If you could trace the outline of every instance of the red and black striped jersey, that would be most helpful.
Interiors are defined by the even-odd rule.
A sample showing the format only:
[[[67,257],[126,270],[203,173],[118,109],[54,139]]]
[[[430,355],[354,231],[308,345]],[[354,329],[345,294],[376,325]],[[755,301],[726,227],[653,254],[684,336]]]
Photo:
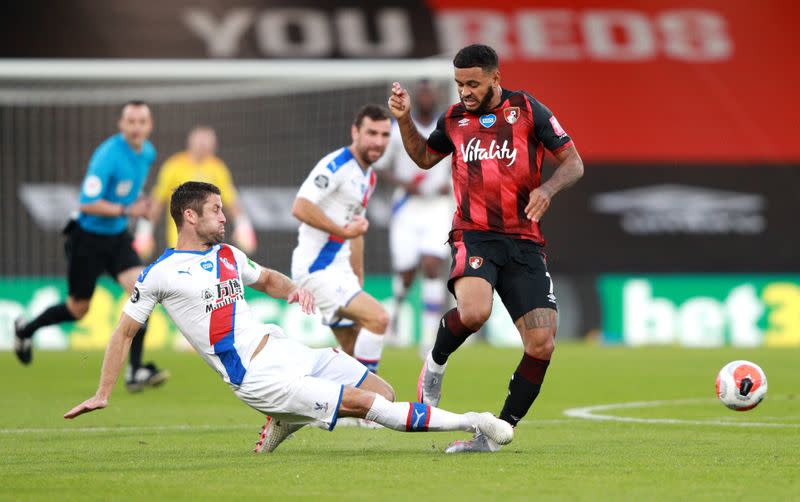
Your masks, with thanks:
[[[457,207],[453,221],[453,230],[475,230],[496,232],[545,244],[538,223],[527,219],[524,210],[529,201],[530,192],[541,184],[541,170],[544,148],[556,153],[572,145],[572,140],[562,128],[551,111],[527,92],[503,90],[499,106],[482,114],[468,112],[461,103],[454,104],[440,117],[436,129],[427,140],[428,148],[443,154],[452,153],[452,178]]]

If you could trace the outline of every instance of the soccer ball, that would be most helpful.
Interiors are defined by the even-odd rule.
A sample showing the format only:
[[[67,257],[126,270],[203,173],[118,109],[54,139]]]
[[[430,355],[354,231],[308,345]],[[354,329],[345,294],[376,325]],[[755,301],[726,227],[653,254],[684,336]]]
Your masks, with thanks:
[[[737,360],[726,364],[719,372],[716,379],[716,393],[721,402],[729,408],[738,411],[746,411],[754,408],[764,399],[768,388],[766,375],[757,364],[743,360]]]

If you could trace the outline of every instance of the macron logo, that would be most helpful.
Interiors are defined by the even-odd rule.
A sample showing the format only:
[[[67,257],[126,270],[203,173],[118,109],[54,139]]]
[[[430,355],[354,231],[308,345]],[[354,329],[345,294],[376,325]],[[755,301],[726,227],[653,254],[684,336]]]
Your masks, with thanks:
[[[509,161],[506,166],[511,167],[515,161],[517,153],[517,148],[509,149],[508,144],[508,140],[504,140],[502,147],[497,144],[496,140],[492,140],[488,148],[481,147],[481,140],[472,137],[465,147],[462,143],[461,148],[462,156],[465,162],[469,162],[477,160],[505,159]]]

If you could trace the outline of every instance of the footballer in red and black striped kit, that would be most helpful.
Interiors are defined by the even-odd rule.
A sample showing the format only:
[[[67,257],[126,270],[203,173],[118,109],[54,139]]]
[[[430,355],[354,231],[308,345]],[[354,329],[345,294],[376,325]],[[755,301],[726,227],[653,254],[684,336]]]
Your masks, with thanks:
[[[450,355],[473,333],[479,329],[491,314],[493,293],[496,289],[522,337],[524,354],[509,384],[509,392],[499,417],[515,426],[527,412],[538,395],[553,352],[557,325],[556,300],[543,249],[545,242],[538,224],[554,195],[576,182],[583,175],[583,164],[572,140],[549,109],[527,92],[503,89],[500,85],[499,61],[495,50],[485,45],[471,45],[459,50],[453,61],[460,102],[453,105],[439,119],[436,130],[426,139],[420,135],[410,118],[411,96],[398,82],[393,85],[389,106],[397,120],[407,153],[423,169],[428,169],[452,152],[452,177],[457,208],[453,220],[450,243],[453,260],[448,286],[457,299],[457,307],[443,316],[434,347],[423,365],[418,384],[419,400],[436,405],[440,399],[445,366]],[[447,447],[446,452],[495,451],[500,447],[480,433],[470,440],[456,442]],[[559,164],[551,177],[542,183],[541,167],[545,148],[554,155]]]

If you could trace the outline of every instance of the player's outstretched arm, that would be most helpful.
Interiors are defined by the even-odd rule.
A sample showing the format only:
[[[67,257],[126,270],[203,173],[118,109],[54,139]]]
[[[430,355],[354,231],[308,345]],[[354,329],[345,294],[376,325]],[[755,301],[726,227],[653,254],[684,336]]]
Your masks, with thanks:
[[[253,288],[265,293],[274,298],[286,299],[288,303],[298,303],[305,314],[312,314],[315,310],[315,304],[313,295],[307,290],[299,287],[285,275],[275,270],[262,267],[260,276],[258,280],[250,285]]]
[[[430,150],[427,145],[427,140],[420,134],[412,120],[410,115],[411,103],[411,99],[408,91],[401,86],[398,82],[394,82],[392,87],[391,94],[388,103],[390,110],[397,120],[403,142],[404,147],[410,158],[422,169],[430,169],[448,155]]]
[[[528,218],[538,222],[549,207],[552,197],[559,192],[567,188],[577,182],[583,175],[584,171],[583,162],[574,146],[570,146],[554,155],[560,163],[550,178],[544,183],[531,192],[529,202],[525,208],[525,212]]]
[[[142,325],[126,314],[122,313],[119,323],[112,334],[105,353],[101,374],[99,386],[95,395],[64,414],[64,419],[72,419],[82,414],[106,407],[111,394],[122,367],[131,344],[132,339]]]

